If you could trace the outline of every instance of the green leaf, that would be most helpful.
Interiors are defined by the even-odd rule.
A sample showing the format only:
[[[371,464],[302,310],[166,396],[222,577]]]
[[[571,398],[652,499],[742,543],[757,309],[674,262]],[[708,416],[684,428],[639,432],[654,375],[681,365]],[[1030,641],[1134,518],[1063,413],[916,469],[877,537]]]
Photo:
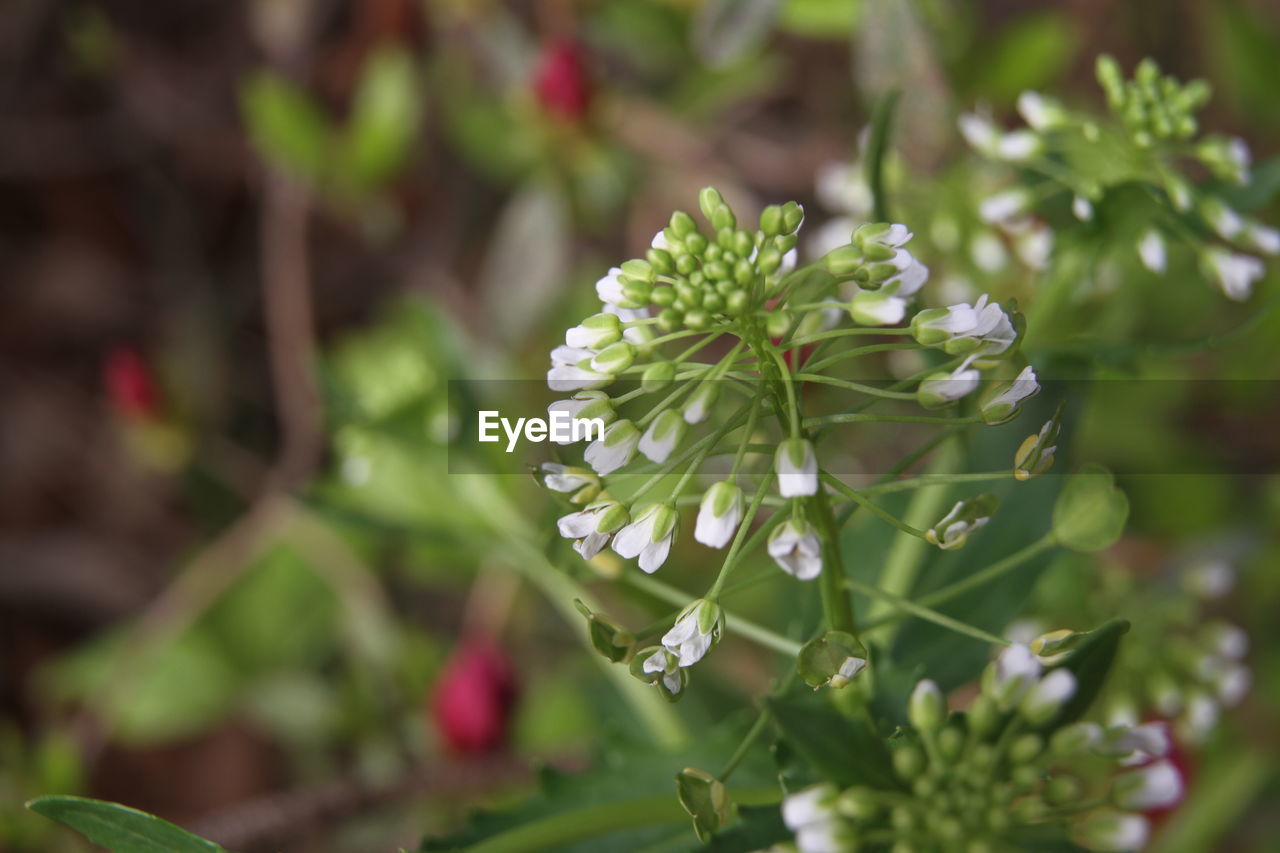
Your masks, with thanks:
[[[91,841],[116,853],[218,853],[225,848],[190,833],[167,821],[138,810],[114,803],[72,796],[48,796],[35,799],[26,804],[27,808],[79,831]]]
[[[1080,473],[1072,476],[1060,494],[1054,508],[1053,519],[1053,532],[1059,543],[1074,550],[1088,552],[1102,550],[1114,544],[1122,533],[1129,514],[1129,502],[1127,496],[1115,487],[1113,474],[1100,466],[1090,464]]]
[[[779,13],[779,28],[805,38],[841,41],[847,40],[858,22],[863,0],[784,0]]]
[[[267,160],[297,176],[316,182],[322,180],[327,169],[329,155],[330,133],[328,122],[318,106],[307,93],[281,76],[268,72],[259,72],[250,78],[241,90],[241,107],[248,134],[253,144]]]
[[[422,116],[423,98],[412,56],[400,47],[384,47],[374,53],[362,72],[353,105],[342,154],[341,169],[343,180],[358,189],[369,189],[391,177],[403,164],[412,148]]]
[[[1055,83],[1069,67],[1080,46],[1080,34],[1072,19],[1062,11],[1048,10],[1043,12],[1024,15],[1004,27],[992,44],[987,44],[981,58],[972,65],[975,71],[970,88],[984,98],[999,102],[1011,102],[1021,91],[1047,88]]]
[[[705,63],[713,67],[724,67],[745,55],[748,51],[762,42],[777,17],[778,0],[711,0],[699,8],[693,36],[696,50]]]
[[[1055,728],[1075,721],[1081,718],[1101,691],[1117,654],[1121,637],[1129,630],[1130,624],[1124,620],[1113,620],[1086,634],[1058,667],[1071,671],[1075,675],[1077,682],[1076,692],[1051,721],[1048,728]]]
[[[891,789],[898,786],[890,755],[883,738],[863,720],[845,717],[831,708],[793,699],[778,699],[768,703],[781,736],[795,754],[810,765],[820,777],[845,786],[862,784]]]

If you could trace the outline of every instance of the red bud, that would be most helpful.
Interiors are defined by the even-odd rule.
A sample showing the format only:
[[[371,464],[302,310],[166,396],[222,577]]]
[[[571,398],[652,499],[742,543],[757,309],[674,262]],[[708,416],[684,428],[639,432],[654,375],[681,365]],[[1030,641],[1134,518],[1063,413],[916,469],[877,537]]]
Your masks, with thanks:
[[[445,745],[454,754],[473,754],[493,751],[505,745],[512,711],[518,692],[513,669],[506,655],[496,643],[486,638],[462,640],[445,666],[434,688],[431,707],[434,722]]]
[[[574,41],[564,40],[548,44],[539,59],[534,75],[533,90],[540,105],[547,113],[569,121],[580,121],[586,114],[590,106],[591,88],[581,50]]]
[[[127,417],[150,419],[158,414],[158,397],[150,369],[137,350],[126,346],[120,346],[109,352],[103,363],[103,383],[110,404],[119,413]]]

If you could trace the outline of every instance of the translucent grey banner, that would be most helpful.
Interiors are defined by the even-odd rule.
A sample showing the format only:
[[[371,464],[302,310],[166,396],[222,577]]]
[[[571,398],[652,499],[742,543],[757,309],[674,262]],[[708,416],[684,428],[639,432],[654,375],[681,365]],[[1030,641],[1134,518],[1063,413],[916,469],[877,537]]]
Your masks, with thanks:
[[[814,438],[822,468],[833,474],[882,476],[920,469],[912,460],[951,435],[969,447],[970,462],[988,470],[1011,469],[1020,446],[1060,411],[1054,464],[1047,474],[1066,474],[1089,462],[1102,463],[1120,475],[1268,475],[1280,472],[1280,382],[1267,380],[1209,381],[1103,379],[1046,380],[1007,423],[987,424],[992,400],[1008,389],[1009,381],[983,378],[970,388],[940,386],[942,394],[966,392],[952,406],[927,409],[914,397],[915,386],[893,379],[838,380],[842,386],[797,382],[803,430]],[[680,434],[663,462],[648,459],[641,444],[612,476],[651,476],[669,467],[678,473],[698,458],[706,471],[727,471],[741,453],[740,473],[748,475],[768,471],[767,447],[787,436],[774,402],[786,392],[761,379],[706,381],[644,389],[638,380],[618,380],[594,393],[552,390],[541,380],[449,381],[448,474],[528,476],[530,469],[547,460],[581,466],[590,440],[570,441],[573,412],[600,417],[604,424],[580,424],[579,438],[628,419],[643,438],[660,418]],[[745,435],[750,405],[762,400],[751,437]]]

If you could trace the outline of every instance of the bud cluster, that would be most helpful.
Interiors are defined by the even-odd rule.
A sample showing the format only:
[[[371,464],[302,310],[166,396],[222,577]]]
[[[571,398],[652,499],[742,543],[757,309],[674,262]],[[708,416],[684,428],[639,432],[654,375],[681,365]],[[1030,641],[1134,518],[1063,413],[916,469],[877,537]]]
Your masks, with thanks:
[[[1106,121],[1070,110],[1053,99],[1035,92],[1023,92],[1017,108],[1029,127],[1003,134],[990,119],[973,113],[960,117],[960,130],[972,147],[985,157],[1026,167],[1072,195],[1071,210],[1079,221],[1090,222],[1111,188],[1126,184],[1154,184],[1165,191],[1150,219],[1172,222],[1194,214],[1204,228],[1145,226],[1129,243],[1141,264],[1157,274],[1166,273],[1171,239],[1189,247],[1205,276],[1216,283],[1230,300],[1246,300],[1265,269],[1261,260],[1249,252],[1280,255],[1280,231],[1239,213],[1210,191],[1198,189],[1182,170],[1181,162],[1190,157],[1208,169],[1219,180],[1244,185],[1251,181],[1249,149],[1242,139],[1213,135],[1198,137],[1197,113],[1210,98],[1210,88],[1203,79],[1184,83],[1161,73],[1154,60],[1146,59],[1137,66],[1132,80],[1125,80],[1117,62],[1105,54],[1097,61],[1097,77],[1105,93],[1112,120]],[[979,210],[984,221],[1017,232],[1028,219],[1035,200],[1030,192],[1018,186],[988,198]]]
[[[855,851],[872,842],[891,842],[894,851],[932,850],[968,852],[1009,849],[1027,827],[1057,825],[1079,845],[1096,850],[1138,850],[1147,841],[1148,825],[1141,812],[1170,805],[1182,796],[1181,777],[1165,757],[1169,749],[1168,735],[1160,724],[1106,729],[1092,723],[1058,724],[1058,718],[1077,689],[1074,673],[1062,667],[1046,669],[1028,646],[1011,645],[984,672],[981,692],[966,712],[950,711],[939,687],[929,679],[918,682],[907,703],[910,731],[896,733],[888,742],[895,780],[884,787],[864,785],[841,789],[827,782],[789,795],[782,804],[783,820],[795,836],[794,847],[801,853]]]

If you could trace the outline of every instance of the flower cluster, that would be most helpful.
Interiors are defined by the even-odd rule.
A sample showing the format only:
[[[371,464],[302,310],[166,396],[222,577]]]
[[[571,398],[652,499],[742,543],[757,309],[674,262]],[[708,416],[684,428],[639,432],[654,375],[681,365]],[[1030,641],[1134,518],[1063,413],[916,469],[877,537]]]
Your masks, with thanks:
[[[1229,591],[1236,573],[1228,561],[1219,558],[1197,559],[1182,575],[1182,589],[1152,591],[1129,573],[1099,566],[1093,575],[1073,570],[1085,597],[1070,591],[1061,573],[1052,573],[1043,579],[1031,617],[1013,624],[1007,636],[1044,645],[1046,635],[1030,640],[1047,623],[1086,619],[1104,619],[1119,613],[1143,612],[1144,618],[1136,624],[1116,662],[1116,677],[1102,704],[1108,720],[1127,724],[1150,717],[1169,721],[1182,744],[1200,744],[1214,733],[1223,710],[1242,702],[1252,683],[1251,671],[1245,661],[1250,641],[1244,630],[1226,620],[1211,618],[1205,613],[1206,606]],[[1069,612],[1061,603],[1072,602]]]
[[[1061,721],[1078,687],[1075,675],[1064,666],[1046,668],[1029,646],[1014,644],[1006,648],[983,674],[981,691],[965,712],[950,712],[939,686],[928,680],[918,682],[908,701],[907,716],[912,728],[888,739],[894,778],[881,785],[860,785],[843,789],[827,782],[792,793],[782,804],[782,818],[794,835],[794,849],[802,853],[853,851],[868,843],[894,844],[894,848],[951,851],[996,850],[1012,845],[1028,828],[1055,829],[1089,850],[1134,850],[1144,846],[1150,830],[1143,812],[1171,805],[1182,797],[1181,777],[1167,758],[1169,737],[1161,724],[1104,728],[1094,723]]]
[[[906,248],[913,235],[902,223],[845,224],[843,238],[813,264],[797,269],[796,246],[805,211],[795,202],[765,207],[754,230],[743,227],[718,191],[708,187],[698,198],[711,232],[704,233],[692,217],[678,210],[655,236],[646,255],[613,269],[595,285],[602,309],[566,331],[564,344],[553,349],[547,379],[551,390],[572,394],[549,407],[575,418],[599,418],[605,431],[585,448],[581,464],[549,461],[538,472],[544,485],[577,507],[558,521],[559,531],[585,560],[608,548],[652,574],[665,563],[681,531],[680,506],[697,502],[694,540],[712,549],[730,548],[715,587],[683,610],[659,643],[629,655],[632,673],[674,700],[687,685],[687,671],[718,642],[725,621],[716,596],[761,508],[775,509],[754,538],[782,571],[805,582],[819,577],[830,560],[831,503],[859,498],[822,469],[815,438],[821,435],[822,419],[803,417],[802,387],[810,383],[838,388],[859,411],[884,400],[913,401],[927,409],[943,409],[971,397],[969,422],[1005,423],[1039,387],[1032,367],[1008,369],[1017,351],[1021,318],[987,299],[913,312],[916,297],[929,272]],[[934,367],[885,389],[830,376],[812,359],[801,373],[795,350],[830,349],[869,334],[892,337],[930,357]],[[946,550],[959,547],[990,518],[995,501],[986,496],[963,502],[921,537]],[[733,455],[732,469],[696,496],[684,495],[711,455]],[[982,372],[992,368],[1016,376],[976,396]],[[621,659],[612,640],[596,644],[611,659]],[[771,413],[781,436],[765,444]],[[639,487],[622,476],[632,472],[650,475]],[[634,419],[625,408],[634,399],[645,408]],[[838,680],[844,684],[866,663],[864,658]],[[854,351],[825,358],[825,365],[845,361]],[[668,355],[664,346],[681,340],[684,351]],[[718,360],[696,360],[698,353],[719,353]],[[749,475],[756,489],[746,492],[740,482]],[[736,402],[731,415],[711,417]]]
[[[1105,121],[1072,110],[1048,96],[1028,91],[1018,98],[1018,111],[1029,127],[1004,133],[987,117],[973,112],[960,117],[960,132],[976,151],[989,159],[1017,165],[1039,175],[1046,183],[1034,188],[1020,186],[997,193],[981,203],[981,218],[1016,234],[1032,234],[1036,227],[1035,207],[1053,192],[1064,191],[1071,195],[1071,210],[1078,221],[1093,222],[1099,206],[1124,184],[1143,188],[1154,204],[1153,214],[1130,244],[1142,264],[1157,274],[1166,272],[1171,241],[1191,248],[1205,276],[1218,284],[1228,299],[1248,300],[1255,281],[1265,272],[1263,262],[1253,253],[1280,254],[1280,231],[1239,213],[1212,191],[1196,186],[1181,167],[1187,159],[1199,163],[1221,181],[1243,185],[1250,183],[1250,153],[1242,139],[1213,135],[1198,136],[1196,113],[1209,100],[1209,85],[1200,79],[1184,84],[1162,73],[1150,58],[1139,64],[1132,80],[1126,81],[1114,59],[1103,55],[1097,63],[1097,77],[1105,93],[1111,117]],[[1053,239],[1046,230],[1040,239],[1046,259]]]

